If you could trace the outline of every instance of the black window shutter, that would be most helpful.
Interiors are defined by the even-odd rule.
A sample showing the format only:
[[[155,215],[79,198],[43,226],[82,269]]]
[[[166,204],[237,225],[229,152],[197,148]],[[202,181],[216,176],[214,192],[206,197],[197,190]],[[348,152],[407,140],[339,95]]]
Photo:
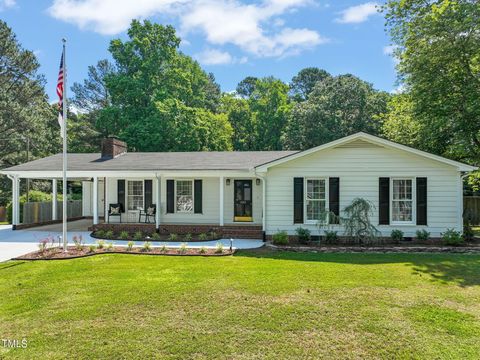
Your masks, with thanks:
[[[304,221],[304,216],[303,212],[304,208],[304,178],[302,177],[297,177],[295,178],[294,179],[294,202],[293,206],[294,210],[294,223],[303,223]]]
[[[423,177],[418,177],[420,178],[416,178],[416,209],[417,225],[427,225],[427,178]]]
[[[329,178],[329,211],[336,215],[333,219],[330,219],[330,223],[333,224],[338,224],[339,222],[339,195],[340,197],[339,190],[339,182],[340,182],[338,177],[333,177]]]
[[[144,199],[145,209],[148,209],[152,204],[152,180],[144,180]]]
[[[194,180],[194,213],[202,213],[202,180]]]
[[[166,212],[169,213],[174,213],[175,202],[175,198],[174,189],[175,188],[174,184],[174,180],[167,180],[167,208]]]
[[[390,178],[385,177],[383,178],[379,178],[379,225],[388,225],[390,217]]]
[[[120,179],[118,180],[117,181],[117,201],[120,206],[120,210],[123,214],[125,211],[125,181],[124,179]]]

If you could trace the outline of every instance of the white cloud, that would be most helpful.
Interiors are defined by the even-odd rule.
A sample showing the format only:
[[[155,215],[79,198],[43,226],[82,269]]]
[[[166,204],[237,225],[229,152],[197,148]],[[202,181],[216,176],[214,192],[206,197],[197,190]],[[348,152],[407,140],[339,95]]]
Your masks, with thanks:
[[[127,29],[132,19],[137,18],[145,18],[163,12],[168,12],[172,10],[172,5],[179,5],[187,1],[181,0],[137,0],[133,1],[107,0],[54,0],[48,11],[51,16],[60,20],[75,24],[82,29],[91,29],[101,34],[108,35],[112,35],[117,34]]]
[[[254,3],[243,0],[140,0],[130,1],[108,0],[54,0],[52,5],[48,10],[50,15],[60,20],[75,24],[83,29],[90,29],[109,36],[127,30],[132,18],[146,18],[157,14],[167,15],[179,21],[182,35],[194,32],[203,34],[207,42],[217,47],[228,44],[234,45],[246,52],[259,57],[276,56],[285,56],[298,53],[305,49],[311,48],[328,40],[315,31],[308,29],[290,29],[278,17],[310,4],[313,0],[260,0]],[[225,54],[222,61],[227,61]]]
[[[216,49],[207,49],[202,52],[195,55],[194,54],[194,58],[198,60],[201,64],[206,65],[221,65],[237,63],[242,64],[247,62],[249,58],[245,57],[237,58],[232,56],[230,53]]]
[[[16,4],[16,0],[0,0],[0,11],[1,11],[14,7]]]
[[[375,2],[368,2],[366,3],[350,7],[340,12],[340,17],[336,19],[337,22],[342,23],[360,23],[368,20],[369,17],[378,13],[377,6],[378,8],[379,4]]]
[[[398,46],[392,45],[388,45],[383,48],[383,54],[386,55],[392,55],[394,51],[397,47]]]

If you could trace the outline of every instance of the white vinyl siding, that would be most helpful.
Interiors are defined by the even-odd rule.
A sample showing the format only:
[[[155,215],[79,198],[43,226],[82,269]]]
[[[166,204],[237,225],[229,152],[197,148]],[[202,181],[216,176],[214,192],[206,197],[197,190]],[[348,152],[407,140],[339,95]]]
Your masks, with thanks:
[[[272,234],[280,230],[285,230],[293,236],[298,225],[293,223],[293,182],[295,177],[312,178],[319,178],[340,177],[340,210],[342,216],[342,210],[357,197],[365,198],[375,204],[375,210],[371,218],[372,222],[381,232],[385,236],[390,236],[392,229],[398,228],[398,225],[378,225],[379,177],[399,178],[412,178],[414,187],[416,177],[428,177],[428,227],[416,225],[415,221],[409,225],[405,225],[401,227],[406,236],[414,236],[417,229],[426,229],[436,238],[449,227],[461,231],[462,225],[458,213],[458,209],[462,209],[462,202],[460,182],[460,175],[453,166],[448,165],[400,150],[381,147],[359,147],[353,146],[323,150],[270,168],[267,173],[267,206],[266,210],[267,234]],[[304,227],[310,229],[314,235],[319,235],[319,229],[313,224],[305,224]],[[334,225],[335,230],[339,231],[340,236],[343,232],[343,227]]]

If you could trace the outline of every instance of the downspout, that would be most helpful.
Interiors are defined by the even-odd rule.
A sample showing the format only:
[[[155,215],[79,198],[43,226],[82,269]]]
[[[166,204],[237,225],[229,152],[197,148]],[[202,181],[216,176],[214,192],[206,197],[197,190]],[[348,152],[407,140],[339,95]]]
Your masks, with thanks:
[[[463,225],[464,221],[463,216],[464,211],[463,194],[463,184],[464,178],[470,175],[470,173],[468,172],[460,172],[460,180],[459,199],[459,203],[460,201],[458,212],[458,218],[459,224],[461,227],[461,231],[463,234]]]
[[[161,177],[156,171],[155,176],[157,180],[156,197],[156,210],[155,216],[156,226],[157,232],[160,232],[160,222],[161,208],[161,204],[160,202],[161,196],[160,192],[161,188]]]

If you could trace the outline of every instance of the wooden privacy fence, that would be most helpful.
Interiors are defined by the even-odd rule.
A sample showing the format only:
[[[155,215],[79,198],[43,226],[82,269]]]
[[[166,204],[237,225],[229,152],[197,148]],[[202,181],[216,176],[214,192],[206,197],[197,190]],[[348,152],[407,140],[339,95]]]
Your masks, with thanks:
[[[28,202],[23,204],[23,224],[29,224],[40,223],[50,221],[52,220],[52,202]],[[67,218],[74,218],[82,216],[82,200],[72,200],[68,201],[67,210]],[[62,221],[63,209],[63,205],[62,201],[57,201],[57,219]]]
[[[480,196],[467,196],[469,197],[464,197],[464,218],[467,219],[467,218],[471,220],[472,225],[480,225]]]
[[[6,208],[5,206],[0,206],[0,222],[5,222],[7,221],[7,217]]]

